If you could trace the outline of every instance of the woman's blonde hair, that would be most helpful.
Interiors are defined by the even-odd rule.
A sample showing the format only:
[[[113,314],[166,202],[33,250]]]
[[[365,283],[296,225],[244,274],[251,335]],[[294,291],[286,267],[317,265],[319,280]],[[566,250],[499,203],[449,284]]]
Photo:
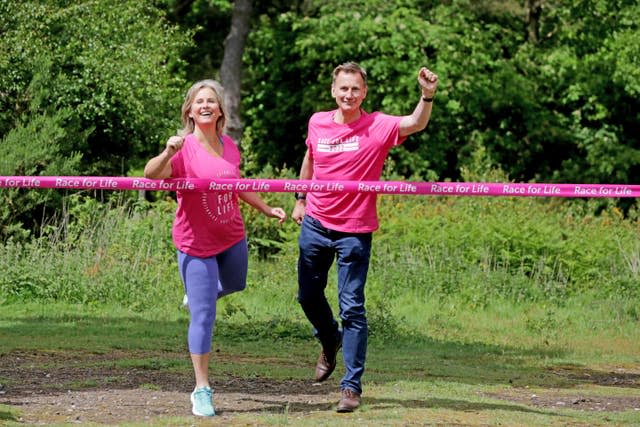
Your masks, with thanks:
[[[187,92],[181,111],[181,117],[183,128],[177,132],[179,136],[185,136],[193,132],[195,128],[195,123],[193,119],[189,117],[190,111],[196,95],[202,88],[210,88],[215,94],[215,96],[220,108],[221,114],[216,123],[216,133],[221,137],[226,124],[226,111],[224,103],[224,90],[221,84],[215,80],[211,79],[206,79],[194,83]]]

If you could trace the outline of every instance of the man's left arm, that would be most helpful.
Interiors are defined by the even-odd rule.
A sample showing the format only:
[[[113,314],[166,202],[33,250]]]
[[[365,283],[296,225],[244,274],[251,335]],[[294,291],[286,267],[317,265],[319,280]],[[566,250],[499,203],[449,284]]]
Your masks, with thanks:
[[[431,116],[433,101],[436,91],[438,83],[438,76],[434,73],[423,66],[418,73],[418,81],[421,88],[422,96],[416,107],[411,115],[403,116],[400,122],[399,131],[399,136],[404,137],[425,129]]]

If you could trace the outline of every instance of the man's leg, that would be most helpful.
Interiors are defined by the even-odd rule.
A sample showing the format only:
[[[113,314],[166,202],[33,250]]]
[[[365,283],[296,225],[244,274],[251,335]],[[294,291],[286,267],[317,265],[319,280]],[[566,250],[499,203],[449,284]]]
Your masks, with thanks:
[[[307,215],[303,221],[299,238],[299,245],[300,253],[298,263],[298,300],[306,316],[315,329],[315,335],[319,340],[323,348],[316,367],[316,380],[322,381],[328,378],[334,370],[336,363],[336,354],[341,344],[341,340],[339,328],[325,295],[328,272],[334,259],[334,251],[332,243],[328,236],[329,231],[313,218]]]
[[[368,337],[368,329],[365,306],[365,286],[369,265],[372,236],[370,232],[363,234],[346,234],[338,240],[337,246],[338,286],[340,310],[340,316],[343,328],[343,352],[346,373],[341,382],[341,390],[350,389],[359,395],[362,391],[361,378],[364,372]]]

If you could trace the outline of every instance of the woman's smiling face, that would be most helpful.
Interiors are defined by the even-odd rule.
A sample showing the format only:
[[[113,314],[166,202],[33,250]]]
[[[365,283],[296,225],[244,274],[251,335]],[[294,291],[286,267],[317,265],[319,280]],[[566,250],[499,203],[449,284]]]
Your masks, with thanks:
[[[189,117],[193,119],[196,125],[199,127],[210,125],[215,125],[222,114],[219,101],[216,94],[211,88],[205,87],[198,91],[191,106]]]

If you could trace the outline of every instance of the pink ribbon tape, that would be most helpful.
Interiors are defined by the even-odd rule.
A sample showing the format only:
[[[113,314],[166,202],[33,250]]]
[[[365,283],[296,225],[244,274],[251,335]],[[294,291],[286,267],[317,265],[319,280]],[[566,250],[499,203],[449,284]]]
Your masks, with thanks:
[[[597,198],[631,198],[640,197],[640,185],[614,184],[574,184],[514,183],[450,182],[355,181],[290,180],[282,179],[177,179],[155,180],[133,177],[58,176],[0,176],[0,188],[38,188],[108,190],[190,191],[201,192],[227,191],[232,192],[309,192],[364,193],[418,195],[474,196],[560,197]]]

